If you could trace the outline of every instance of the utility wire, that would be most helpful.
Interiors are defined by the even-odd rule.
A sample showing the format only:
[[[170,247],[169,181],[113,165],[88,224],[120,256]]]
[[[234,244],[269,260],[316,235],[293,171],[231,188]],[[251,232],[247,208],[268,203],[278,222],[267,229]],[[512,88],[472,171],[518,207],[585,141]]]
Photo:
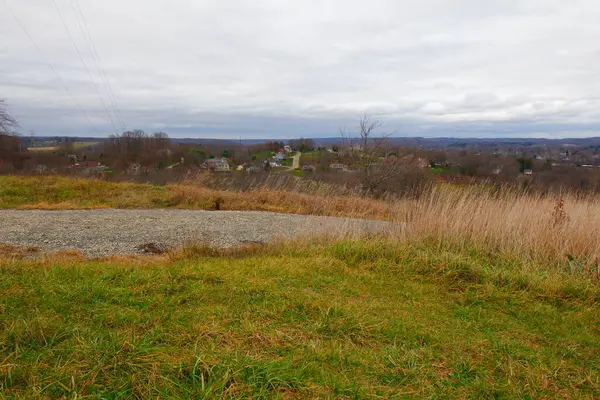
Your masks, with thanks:
[[[77,0],[70,0],[70,3],[78,23],[80,29],[89,47],[91,48],[94,62],[97,70],[109,95],[112,107],[123,131],[127,129],[117,102],[101,61],[100,56],[94,43],[86,20]]]
[[[81,62],[86,70],[90,79],[101,102],[113,127],[116,134],[118,134],[118,130],[115,123],[113,118],[104,100],[92,75],[90,70],[85,62],[81,53],[77,45],[59,8],[55,0],[52,1],[56,10],[59,15],[65,29],[79,57]]]
[[[48,58],[37,44],[33,38],[29,33],[22,21],[19,19],[12,9],[8,0],[4,0],[10,13],[21,28],[32,44],[36,49],[42,58],[58,79],[61,83],[65,91],[81,113],[83,114],[93,132],[95,130],[94,126],[89,116],[85,110],[81,106],[73,96],[66,83],[59,73],[56,70]]]

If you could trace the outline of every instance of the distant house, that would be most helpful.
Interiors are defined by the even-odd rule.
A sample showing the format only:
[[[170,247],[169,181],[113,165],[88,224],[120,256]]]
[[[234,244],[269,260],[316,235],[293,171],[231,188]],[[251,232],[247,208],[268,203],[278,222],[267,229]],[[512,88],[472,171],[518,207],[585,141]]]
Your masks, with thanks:
[[[107,167],[99,162],[95,161],[81,161],[83,162],[78,162],[72,165],[71,167],[73,171],[79,174],[91,176],[92,175],[102,175],[107,171]]]
[[[339,163],[334,163],[330,165],[330,168],[334,170],[345,170],[346,168],[347,167],[343,164]]]
[[[306,165],[302,167],[302,171],[305,172],[310,172],[312,173],[316,171],[316,167],[312,165]]]
[[[288,145],[285,145],[284,148],[285,153],[289,153],[293,152],[292,148]]]
[[[286,158],[286,154],[283,152],[277,152],[273,158],[274,160],[278,160],[280,161],[285,159]]]
[[[208,168],[211,172],[226,172],[230,171],[230,166],[227,160],[223,158],[218,158],[213,159],[209,159],[206,163]]]
[[[270,161],[269,163],[272,168],[278,167],[282,167],[282,164],[280,162],[276,161]]]
[[[533,170],[529,169],[525,169],[524,172],[525,175],[531,175],[533,174]]]

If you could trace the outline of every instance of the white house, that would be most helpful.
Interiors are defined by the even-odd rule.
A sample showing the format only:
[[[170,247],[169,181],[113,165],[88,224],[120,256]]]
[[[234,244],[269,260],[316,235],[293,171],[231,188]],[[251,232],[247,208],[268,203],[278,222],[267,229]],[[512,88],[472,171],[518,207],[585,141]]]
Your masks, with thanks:
[[[218,158],[220,159],[211,159],[207,160],[207,166],[210,171],[215,172],[226,172],[230,171],[230,167],[229,164],[226,159],[222,158]]]

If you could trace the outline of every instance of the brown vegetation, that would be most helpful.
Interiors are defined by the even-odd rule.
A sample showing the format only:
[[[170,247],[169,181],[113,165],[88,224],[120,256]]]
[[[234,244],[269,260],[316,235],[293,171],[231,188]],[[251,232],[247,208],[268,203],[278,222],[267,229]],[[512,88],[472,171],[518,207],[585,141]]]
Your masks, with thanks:
[[[54,177],[0,177],[0,208],[18,208],[67,209],[109,207],[122,208],[159,208],[164,207],[215,210],[217,206],[221,210],[252,210],[386,220],[400,223],[394,239],[403,240],[424,240],[439,246],[450,243],[465,247],[474,246],[478,248],[545,262],[568,262],[569,267],[581,271],[597,271],[597,262],[600,258],[600,203],[596,198],[566,194],[557,198],[526,194],[515,190],[496,191],[484,186],[471,186],[461,187],[442,185],[421,196],[396,200],[378,200],[355,195],[330,185],[311,183],[311,187],[271,188],[264,186],[243,191],[203,187],[199,181],[189,181],[163,187],[147,185]]]

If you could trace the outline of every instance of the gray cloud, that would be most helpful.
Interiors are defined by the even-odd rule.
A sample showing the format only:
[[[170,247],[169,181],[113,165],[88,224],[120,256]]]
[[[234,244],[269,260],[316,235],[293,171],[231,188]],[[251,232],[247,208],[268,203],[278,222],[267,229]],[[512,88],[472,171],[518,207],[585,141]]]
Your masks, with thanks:
[[[361,113],[372,112],[386,122],[386,128],[401,135],[438,136],[595,136],[600,125],[600,80],[596,78],[600,54],[600,5],[594,0],[518,0],[399,1],[395,0],[347,1],[343,0],[282,2],[277,0],[183,1],[56,0],[107,105],[109,96],[100,79],[71,4],[80,4],[127,127],[166,131],[174,136],[253,137],[336,136],[339,126],[352,126]],[[114,130],[51,0],[9,1],[9,5],[67,85],[69,95],[6,8],[0,15],[0,98],[6,98],[25,132],[33,130],[40,134],[105,135]],[[77,107],[71,97],[85,110],[87,118]]]

